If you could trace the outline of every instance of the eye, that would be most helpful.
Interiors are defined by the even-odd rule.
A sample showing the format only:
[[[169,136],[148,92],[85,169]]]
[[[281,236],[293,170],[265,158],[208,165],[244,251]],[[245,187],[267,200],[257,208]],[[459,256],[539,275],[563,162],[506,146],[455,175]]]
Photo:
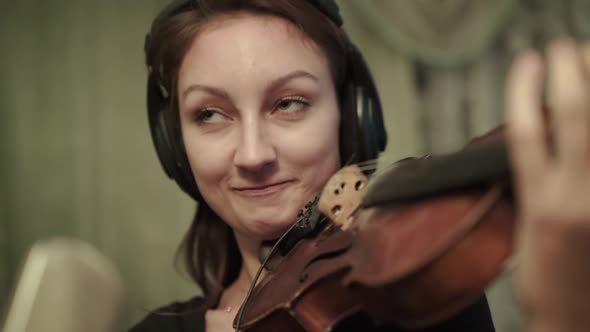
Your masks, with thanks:
[[[309,106],[309,102],[305,99],[300,97],[288,97],[279,101],[276,107],[276,110],[282,113],[295,113],[303,111]]]
[[[217,123],[224,121],[227,117],[219,111],[209,108],[205,108],[196,112],[195,117],[194,115],[195,120],[198,124]]]

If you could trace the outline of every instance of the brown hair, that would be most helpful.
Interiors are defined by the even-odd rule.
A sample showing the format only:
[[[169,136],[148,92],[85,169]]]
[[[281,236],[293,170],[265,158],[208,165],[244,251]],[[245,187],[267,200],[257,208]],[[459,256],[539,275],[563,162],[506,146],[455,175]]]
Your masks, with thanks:
[[[359,131],[356,119],[355,108],[354,87],[349,80],[349,42],[345,33],[309,1],[297,0],[199,0],[193,8],[170,17],[159,24],[151,33],[151,45],[146,55],[146,63],[154,69],[154,74],[169,92],[174,106],[176,99],[176,87],[179,67],[195,36],[214,18],[224,15],[240,12],[248,12],[281,17],[291,22],[322,50],[329,62],[332,76],[339,100],[341,114],[340,133],[340,155],[342,162],[352,162],[360,148],[358,144]],[[211,308],[216,304],[223,289],[231,284],[237,277],[241,268],[242,261],[235,238],[229,226],[204,202],[200,202],[199,207],[177,253],[177,258],[181,257],[186,270],[208,299],[206,307]]]

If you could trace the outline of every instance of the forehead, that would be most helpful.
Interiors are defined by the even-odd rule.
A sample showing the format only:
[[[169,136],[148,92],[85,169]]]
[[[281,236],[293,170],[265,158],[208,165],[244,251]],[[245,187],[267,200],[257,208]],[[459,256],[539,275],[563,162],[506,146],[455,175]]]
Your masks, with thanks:
[[[179,87],[190,77],[199,77],[213,80],[222,72],[235,73],[235,79],[239,81],[239,75],[248,74],[254,72],[258,75],[272,75],[291,70],[304,70],[311,71],[319,75],[329,74],[329,66],[325,55],[317,45],[292,23],[284,19],[273,16],[242,12],[215,18],[208,22],[195,37],[191,46],[184,57],[180,68],[179,79]]]

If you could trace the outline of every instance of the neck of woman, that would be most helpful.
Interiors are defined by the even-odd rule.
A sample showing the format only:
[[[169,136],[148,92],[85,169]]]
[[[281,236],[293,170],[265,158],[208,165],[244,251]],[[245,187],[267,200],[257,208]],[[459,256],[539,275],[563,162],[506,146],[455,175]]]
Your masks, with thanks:
[[[255,276],[261,265],[258,254],[261,246],[261,241],[253,239],[237,232],[234,232],[236,240],[242,259],[242,266],[237,279],[223,291],[221,298],[219,302],[218,309],[237,308],[242,304],[249,288]],[[264,272],[262,273],[260,280],[264,276]]]

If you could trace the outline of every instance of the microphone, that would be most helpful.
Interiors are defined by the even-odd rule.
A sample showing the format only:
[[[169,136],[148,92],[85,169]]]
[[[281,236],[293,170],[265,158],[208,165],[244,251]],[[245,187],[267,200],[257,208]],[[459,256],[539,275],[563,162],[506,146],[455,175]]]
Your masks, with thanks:
[[[8,310],[3,332],[108,332],[121,330],[126,298],[122,279],[113,264],[95,248],[83,241],[65,238],[54,238],[33,244],[22,267],[10,306]]]

